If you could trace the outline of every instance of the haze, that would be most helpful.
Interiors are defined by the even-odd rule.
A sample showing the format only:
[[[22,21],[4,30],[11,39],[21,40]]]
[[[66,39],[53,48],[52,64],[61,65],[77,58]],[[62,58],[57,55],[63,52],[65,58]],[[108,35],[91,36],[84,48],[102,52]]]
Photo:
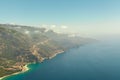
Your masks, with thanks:
[[[120,0],[18,0],[1,0],[0,3],[0,23],[18,24],[27,25],[31,25],[40,27],[44,27],[51,28],[59,32],[70,32],[79,33],[83,36],[92,36],[105,35],[109,35],[120,34],[120,22],[119,24],[120,18]]]

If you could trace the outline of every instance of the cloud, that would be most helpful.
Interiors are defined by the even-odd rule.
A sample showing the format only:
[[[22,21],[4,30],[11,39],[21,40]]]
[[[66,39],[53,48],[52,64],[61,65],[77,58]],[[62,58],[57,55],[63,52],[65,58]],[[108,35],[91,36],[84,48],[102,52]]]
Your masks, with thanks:
[[[7,24],[15,25],[17,24],[12,22],[10,23]]]
[[[49,27],[54,28],[56,27],[56,25],[52,25]]]
[[[43,24],[42,27],[46,27],[45,28],[49,26],[45,24]]]
[[[25,34],[29,34],[31,32],[26,30],[25,33]]]
[[[69,26],[62,25],[61,28],[63,29],[67,29],[68,27]]]

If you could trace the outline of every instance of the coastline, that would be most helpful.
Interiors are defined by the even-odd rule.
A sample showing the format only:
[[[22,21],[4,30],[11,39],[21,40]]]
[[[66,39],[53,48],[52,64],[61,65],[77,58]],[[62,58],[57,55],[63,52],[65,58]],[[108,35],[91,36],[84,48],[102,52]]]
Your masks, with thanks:
[[[4,80],[4,78],[15,75],[22,73],[23,73],[30,70],[31,69],[27,66],[31,63],[29,63],[24,66],[22,71],[18,72],[8,75],[1,77],[0,76],[0,80]],[[61,51],[56,53],[50,57],[48,58],[51,59],[55,57],[59,54],[64,53],[64,51]],[[43,62],[45,59],[42,60],[42,61]]]
[[[59,54],[64,53],[64,51],[60,51],[58,52],[53,55],[48,58],[51,59],[55,57]]]
[[[23,68],[23,70],[19,72],[18,72],[8,75],[1,77],[0,76],[0,80],[4,80],[4,78],[14,75],[15,75],[26,72],[27,71],[31,68],[28,67],[29,64],[26,64]]]

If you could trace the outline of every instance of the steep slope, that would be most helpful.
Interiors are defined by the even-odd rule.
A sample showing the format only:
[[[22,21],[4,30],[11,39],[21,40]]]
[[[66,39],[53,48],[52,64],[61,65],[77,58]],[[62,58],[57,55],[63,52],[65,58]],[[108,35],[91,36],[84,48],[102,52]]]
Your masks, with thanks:
[[[0,76],[4,76],[4,75],[13,73],[14,72],[22,70],[22,68],[26,63],[31,62],[35,60],[35,56],[33,56],[29,50],[30,44],[29,46],[29,41],[27,39],[28,37],[27,36],[20,33],[16,31],[8,29],[1,27],[0,28]]]
[[[23,70],[25,65],[28,63],[37,62],[41,62],[45,59],[48,59],[52,57],[57,53],[63,51],[62,48],[55,44],[54,41],[51,40],[45,36],[40,34],[39,35],[37,34],[32,34],[30,35],[26,34],[16,31],[13,29],[7,28],[3,26],[0,26],[0,77]]]
[[[75,47],[85,44],[92,41],[92,39],[77,37],[79,36],[72,36],[68,34],[60,34],[53,32],[55,31],[44,29],[46,28],[38,28],[26,26],[17,25],[1,24],[0,25],[0,77],[23,70],[25,65],[29,63],[36,62],[41,62],[45,59],[50,59],[55,56],[59,53],[64,52],[64,51],[69,49]]]

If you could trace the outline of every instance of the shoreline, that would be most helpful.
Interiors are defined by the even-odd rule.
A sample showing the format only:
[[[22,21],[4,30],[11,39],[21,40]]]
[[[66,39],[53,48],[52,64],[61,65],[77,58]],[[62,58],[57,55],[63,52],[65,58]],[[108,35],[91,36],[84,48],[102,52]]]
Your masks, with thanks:
[[[8,75],[1,77],[0,76],[0,80],[4,80],[4,78],[6,78],[10,76],[16,75],[22,73],[23,73],[30,70],[31,69],[27,66],[31,63],[29,63],[25,65],[22,71],[18,72]],[[64,51],[59,51],[61,52],[58,52],[50,57],[48,58],[51,59],[55,57],[59,54],[64,53]],[[45,60],[44,58],[42,62]]]
[[[58,52],[53,55],[48,58],[51,59],[55,57],[59,54],[64,53],[64,51],[59,51],[61,52]]]
[[[0,80],[4,80],[4,78],[8,78],[7,77],[15,75],[26,72],[27,70],[28,72],[30,68],[27,66],[30,64],[26,64],[23,68],[23,70],[19,72],[18,72],[8,75],[1,77],[0,76]]]

